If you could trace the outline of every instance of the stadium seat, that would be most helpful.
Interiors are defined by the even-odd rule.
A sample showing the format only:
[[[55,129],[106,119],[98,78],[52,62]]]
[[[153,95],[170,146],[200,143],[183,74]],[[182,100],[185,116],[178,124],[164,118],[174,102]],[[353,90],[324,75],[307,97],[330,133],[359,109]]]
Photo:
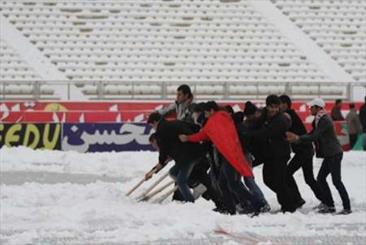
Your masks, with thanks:
[[[202,95],[223,95],[225,91],[224,86],[215,84],[232,83],[227,90],[234,95],[276,93],[285,92],[285,83],[318,83],[331,82],[319,67],[307,60],[306,55],[259,12],[253,7],[250,1],[229,0],[213,1],[209,0],[195,1],[99,1],[41,1],[31,2],[4,0],[0,2],[1,14],[62,73],[81,88],[84,94],[94,96],[155,96],[164,94],[161,82],[175,82],[166,88],[166,95],[175,95],[176,83],[196,83],[195,92]],[[347,72],[357,81],[366,82],[366,56],[363,51],[366,47],[364,40],[366,36],[364,15],[366,3],[360,0],[339,1],[327,0],[318,1],[308,0],[270,0],[274,5],[296,25],[308,35]],[[32,70],[31,66],[25,64],[8,48],[1,47],[0,62],[1,81],[41,79]],[[292,89],[293,93],[297,92],[301,95],[320,93],[339,94],[340,91],[304,85]],[[102,88],[83,81],[101,81],[106,86]],[[50,86],[41,93],[52,94]],[[267,83],[260,86],[254,82]],[[271,81],[273,85],[266,84]]]

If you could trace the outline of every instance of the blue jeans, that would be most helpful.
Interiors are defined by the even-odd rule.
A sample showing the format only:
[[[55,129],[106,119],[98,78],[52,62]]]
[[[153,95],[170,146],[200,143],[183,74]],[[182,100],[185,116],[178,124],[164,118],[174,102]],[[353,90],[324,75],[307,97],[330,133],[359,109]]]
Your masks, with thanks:
[[[185,201],[190,202],[194,202],[194,197],[189,187],[188,182],[189,177],[195,165],[200,160],[190,160],[190,161],[182,163],[176,163],[169,171],[170,176],[173,178],[176,183],[181,194],[184,200]]]
[[[259,187],[256,183],[254,177],[244,177],[244,180],[245,184],[254,197],[254,199],[261,207],[267,204],[267,202],[265,198],[263,193]]]

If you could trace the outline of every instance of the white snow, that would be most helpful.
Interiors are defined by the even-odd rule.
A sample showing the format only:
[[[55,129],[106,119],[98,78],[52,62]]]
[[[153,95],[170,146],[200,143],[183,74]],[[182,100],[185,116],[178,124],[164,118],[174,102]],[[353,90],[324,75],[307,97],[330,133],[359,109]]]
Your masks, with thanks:
[[[152,243],[163,244],[211,244],[215,242],[219,244],[278,244],[273,239],[283,237],[281,244],[295,244],[294,239],[301,239],[295,241],[305,241],[307,237],[317,244],[321,244],[324,239],[335,237],[340,243],[357,244],[366,238],[366,152],[346,152],[342,164],[342,178],[351,198],[353,213],[347,216],[331,215],[321,215],[314,212],[311,208],[318,204],[310,189],[304,182],[301,171],[297,172],[295,177],[306,203],[302,209],[294,214],[268,213],[252,218],[245,215],[229,216],[216,213],[211,210],[215,205],[201,198],[195,204],[188,204],[166,201],[162,204],[146,202],[138,202],[134,199],[157,178],[156,176],[129,197],[124,196],[157,161],[157,152],[83,153],[38,150],[32,150],[24,147],[10,148],[3,147],[0,151],[1,172],[0,215],[0,244],[7,244],[125,244],[135,243],[140,244]],[[261,166],[255,169],[257,180],[273,210],[279,209],[275,196],[262,182]],[[338,194],[332,185],[331,178],[328,178],[338,210],[341,210],[341,202]],[[220,227],[236,236],[221,235],[214,232]],[[314,165],[316,174],[320,165],[320,160],[316,159]]]

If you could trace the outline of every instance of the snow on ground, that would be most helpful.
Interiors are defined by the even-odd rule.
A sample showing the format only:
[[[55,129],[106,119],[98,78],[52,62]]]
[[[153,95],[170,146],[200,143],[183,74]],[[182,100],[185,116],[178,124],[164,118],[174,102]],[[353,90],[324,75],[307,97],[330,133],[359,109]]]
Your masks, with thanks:
[[[0,244],[228,244],[365,244],[366,238],[366,152],[351,152],[345,153],[342,165],[342,176],[351,198],[353,213],[347,216],[317,214],[311,209],[318,203],[305,183],[300,170],[296,174],[296,179],[306,203],[302,209],[293,214],[269,213],[252,218],[245,215],[229,216],[212,212],[213,204],[201,198],[194,204],[182,204],[168,200],[161,204],[146,202],[138,202],[134,199],[157,178],[156,176],[129,197],[124,196],[157,161],[157,152],[85,153],[33,150],[21,147],[15,148],[4,148],[0,150],[1,175],[0,184]],[[255,169],[257,181],[274,211],[279,209],[275,196],[262,182],[261,166]],[[339,211],[341,208],[341,201],[329,178],[328,179]],[[221,228],[229,232],[229,236],[214,232]],[[319,169],[320,161],[315,159],[315,174]]]

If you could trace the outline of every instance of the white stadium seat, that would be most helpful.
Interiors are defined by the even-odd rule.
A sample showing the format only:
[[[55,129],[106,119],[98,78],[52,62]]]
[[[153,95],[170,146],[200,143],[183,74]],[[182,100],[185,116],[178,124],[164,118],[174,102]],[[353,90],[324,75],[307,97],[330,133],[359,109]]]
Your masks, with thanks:
[[[335,1],[329,0],[323,0],[319,1],[307,0],[296,1],[292,0],[270,0],[300,28],[307,34],[334,59],[342,66],[347,64],[336,57],[341,53],[347,56],[353,54],[357,57],[360,57],[357,62],[360,67],[366,68],[366,43],[365,41],[366,35],[366,20],[365,16],[366,10],[366,1],[360,0],[349,0],[345,1],[339,0]],[[361,77],[366,75],[366,69],[360,72],[359,68],[350,66],[345,70],[351,74],[356,81],[365,82]]]
[[[235,95],[246,94],[285,93],[285,86],[277,83],[308,82],[313,83],[331,82],[321,69],[307,59],[305,54],[290,41],[271,23],[246,0],[197,1],[147,1],[143,0],[111,1],[55,1],[51,0],[27,2],[23,1],[3,0],[0,3],[1,14],[61,72],[71,81],[75,81],[86,95],[95,96],[99,94],[115,96],[126,95],[158,95],[164,93],[162,87],[152,82],[171,82],[198,83],[194,92],[203,95],[216,95],[225,93],[224,82],[235,83],[229,87],[229,92]],[[366,82],[366,66],[365,19],[366,1],[358,0],[324,0],[320,1],[306,0],[270,0],[274,5],[296,25],[308,35],[347,72],[357,81]],[[1,40],[0,64],[1,80],[37,80],[41,78],[33,73],[32,66],[25,63]],[[317,93],[340,94],[344,90],[334,90],[316,86],[294,86],[292,91],[303,95]],[[83,86],[81,81],[102,81],[106,85],[101,92],[96,83]],[[167,86],[166,94],[175,94],[176,84]],[[48,87],[41,91],[49,95],[53,93],[52,88]],[[120,83],[107,83],[112,80]],[[259,82],[267,83],[262,86]],[[258,82],[251,84],[245,82]]]

